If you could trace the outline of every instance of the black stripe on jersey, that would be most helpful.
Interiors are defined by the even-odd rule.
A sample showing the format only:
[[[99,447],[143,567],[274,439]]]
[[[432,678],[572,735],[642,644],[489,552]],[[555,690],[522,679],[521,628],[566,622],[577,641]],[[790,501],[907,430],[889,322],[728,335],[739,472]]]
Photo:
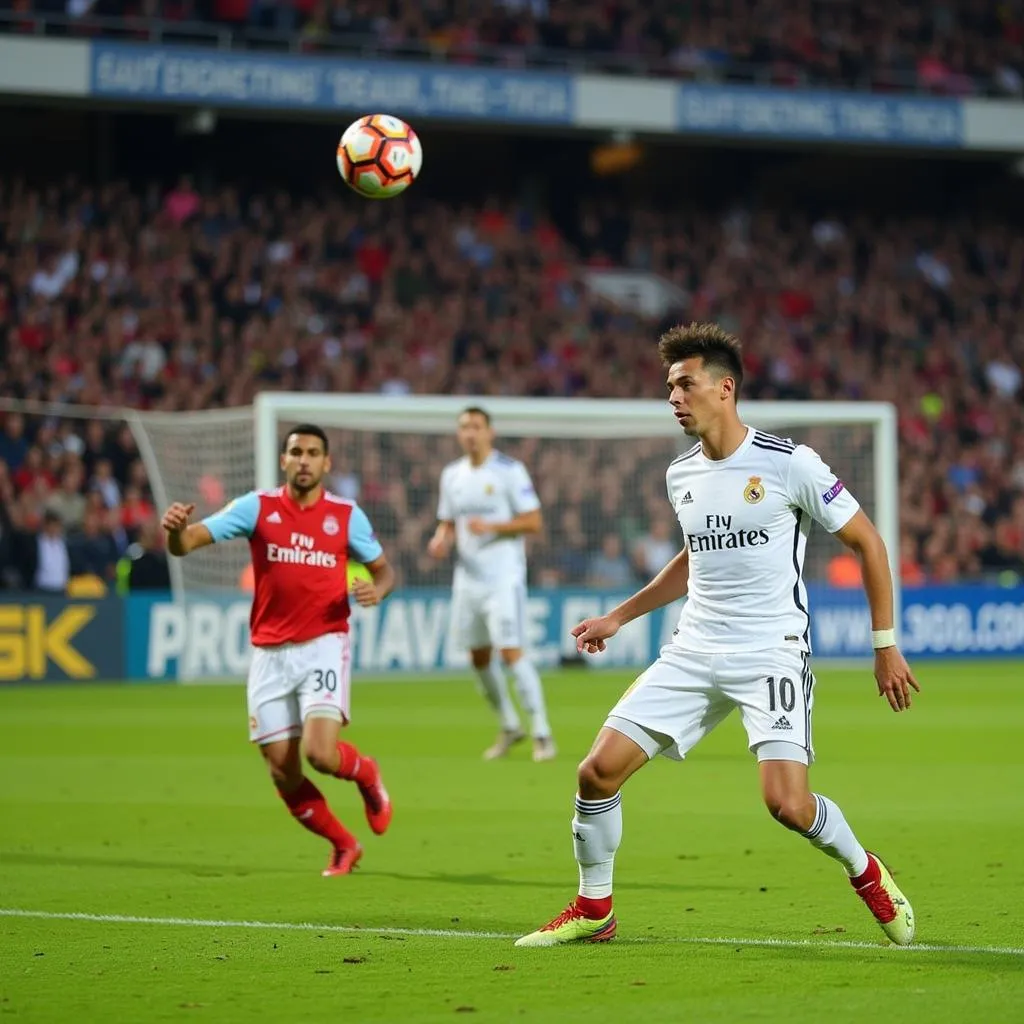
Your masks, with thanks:
[[[795,449],[785,447],[757,439],[752,442],[752,447],[756,447],[768,451],[772,451],[783,454],[793,454]]]
[[[799,557],[799,547],[803,509],[797,509],[795,515],[793,554],[793,563],[796,575],[793,591],[793,596],[796,607],[806,617],[806,625],[802,636],[806,644],[809,639],[810,617],[800,598],[800,586],[802,575],[802,567]]]
[[[698,454],[701,448],[700,442],[686,452],[674,459],[670,465],[674,465],[691,458]]]
[[[788,448],[795,449],[796,445],[791,439],[783,438],[760,431],[755,431],[755,439],[759,439],[774,442]]]

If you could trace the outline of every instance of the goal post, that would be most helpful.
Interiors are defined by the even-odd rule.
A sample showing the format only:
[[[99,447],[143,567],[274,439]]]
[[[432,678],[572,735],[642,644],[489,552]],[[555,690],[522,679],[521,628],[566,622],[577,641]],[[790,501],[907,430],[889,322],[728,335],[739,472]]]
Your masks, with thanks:
[[[481,405],[493,419],[498,448],[523,459],[531,473],[545,509],[546,533],[553,528],[556,543],[579,525],[593,547],[599,547],[603,529],[618,511],[622,529],[635,534],[644,529],[651,515],[671,514],[664,493],[664,469],[677,452],[692,443],[679,429],[663,400],[480,397],[467,395],[395,396],[376,394],[321,394],[297,392],[265,392],[256,397],[253,416],[256,486],[267,489],[280,483],[279,454],[282,435],[299,422],[312,421],[328,430],[339,474],[371,515],[384,514],[388,528],[381,531],[386,543],[396,529],[406,545],[410,535],[433,527],[438,477],[443,465],[458,454],[453,440],[457,414],[469,405]],[[900,623],[898,435],[896,409],[892,404],[872,402],[747,402],[740,407],[744,420],[755,427],[811,445],[846,483],[874,520],[886,544],[893,574],[897,631]],[[808,550],[808,582],[824,582],[829,560],[840,552],[834,541],[815,528]],[[434,573],[421,559],[407,558],[404,582],[441,586],[451,577],[447,565]],[[558,554],[548,545],[540,568],[532,564],[533,575],[559,580],[547,563]],[[385,511],[390,495],[417,521],[413,526],[400,510]],[[570,573],[561,576],[561,584],[586,585],[586,577]],[[402,487],[417,493],[414,509]]]

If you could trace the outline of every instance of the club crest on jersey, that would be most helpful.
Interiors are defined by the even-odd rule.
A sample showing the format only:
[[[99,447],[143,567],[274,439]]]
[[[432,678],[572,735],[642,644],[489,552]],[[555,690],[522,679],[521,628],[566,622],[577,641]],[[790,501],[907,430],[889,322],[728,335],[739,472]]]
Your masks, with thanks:
[[[746,502],[752,504],[756,504],[763,500],[766,492],[759,476],[751,476],[743,493]]]
[[[494,488],[492,484],[487,484],[484,489],[484,493],[489,496],[494,494]]]
[[[333,515],[326,515],[323,521],[322,528],[324,533],[330,536],[337,535],[341,527],[338,521]]]

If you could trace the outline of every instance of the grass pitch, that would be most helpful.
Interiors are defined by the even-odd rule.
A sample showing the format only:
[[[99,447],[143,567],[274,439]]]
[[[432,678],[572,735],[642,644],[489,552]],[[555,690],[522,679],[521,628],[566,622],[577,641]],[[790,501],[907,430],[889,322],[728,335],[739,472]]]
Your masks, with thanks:
[[[546,680],[561,757],[534,766],[525,747],[501,764],[480,761],[494,725],[469,679],[356,685],[351,740],[380,759],[396,808],[392,829],[381,839],[369,834],[355,787],[329,779],[320,783],[338,814],[361,838],[367,851],[356,876],[323,880],[326,846],[290,821],[247,742],[242,689],[154,685],[11,688],[0,692],[0,1017],[17,1021],[448,1021],[466,1015],[476,1021],[828,1021],[1024,1022],[1024,691],[1019,664],[916,665],[924,690],[908,715],[895,716],[882,704],[868,672],[821,671],[816,696],[814,787],[836,799],[864,843],[884,856],[916,907],[919,947],[891,949],[835,864],[771,821],[759,802],[755,767],[735,715],[682,765],[659,760],[642,771],[624,791],[625,835],[615,874],[619,938],[607,946],[517,951],[511,939],[553,917],[576,891],[569,831],[576,765],[628,677],[618,674],[562,672]]]

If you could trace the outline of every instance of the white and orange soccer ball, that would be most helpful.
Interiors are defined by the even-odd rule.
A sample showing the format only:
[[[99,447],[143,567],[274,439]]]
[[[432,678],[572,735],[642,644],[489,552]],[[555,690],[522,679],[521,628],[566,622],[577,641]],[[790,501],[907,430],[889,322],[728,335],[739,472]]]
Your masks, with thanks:
[[[416,178],[422,166],[422,147],[416,132],[403,120],[389,114],[374,114],[361,117],[350,125],[341,137],[337,150],[337,166],[342,178],[354,191],[367,198],[380,199],[393,197],[404,191]]]

